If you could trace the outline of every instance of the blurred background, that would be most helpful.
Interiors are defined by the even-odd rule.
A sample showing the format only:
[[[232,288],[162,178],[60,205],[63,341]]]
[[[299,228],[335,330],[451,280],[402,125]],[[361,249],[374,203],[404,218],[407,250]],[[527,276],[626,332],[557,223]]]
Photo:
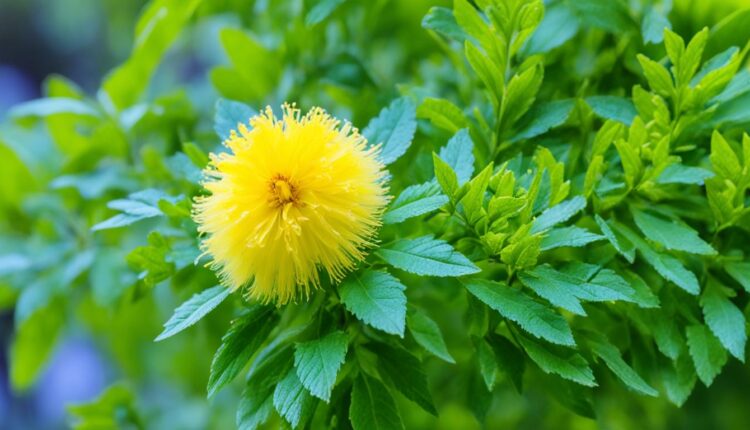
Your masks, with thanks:
[[[27,214],[39,208],[28,202],[22,209],[4,211],[0,229],[5,235],[0,245],[0,326],[0,429],[65,429],[69,422],[66,405],[92,401],[113,383],[122,383],[138,392],[134,401],[149,424],[145,428],[232,428],[237,392],[225,393],[209,402],[204,397],[208,363],[228,317],[213,317],[204,323],[209,327],[156,349],[151,341],[177,302],[194,291],[188,287],[175,297],[166,288],[154,288],[154,298],[123,306],[102,307],[83,297],[68,314],[65,328],[35,384],[22,393],[10,389],[9,352],[14,332],[17,290],[1,277],[32,263],[4,252],[32,243],[27,232],[45,227]],[[257,102],[275,102],[284,96],[297,95],[294,99],[325,104],[360,123],[378,111],[378,101],[388,100],[403,83],[415,84],[411,92],[431,91],[435,81],[450,79],[451,70],[440,63],[446,52],[421,27],[422,18],[433,4],[449,6],[451,1],[402,1],[373,1],[373,6],[348,6],[337,12],[338,18],[373,22],[363,40],[351,42],[355,49],[372,48],[366,72],[357,60],[359,53],[331,48],[331,40],[348,40],[350,35],[327,28],[328,46],[287,46],[286,61],[300,63],[277,83],[287,91],[270,97],[249,95],[237,98]],[[93,100],[106,74],[130,57],[136,23],[146,0],[0,0],[0,123],[6,122],[10,108],[20,103],[38,98],[49,92],[50,76],[60,76]],[[527,381],[527,392],[521,397],[508,387],[498,389],[487,419],[488,427],[531,428],[743,428],[750,420],[750,370],[733,359],[709,391],[700,384],[681,410],[662,400],[638,400],[601,374],[608,396],[596,400],[601,420],[594,421],[572,414],[534,386],[546,381]],[[152,79],[148,100],[174,95],[162,104],[171,108],[177,123],[188,122],[206,141],[213,139],[210,127],[214,100],[226,91],[210,74],[212,68],[228,62],[218,34],[223,27],[244,26],[272,45],[283,38],[288,16],[301,13],[310,1],[224,1],[207,3],[172,47]],[[748,0],[675,0],[669,15],[675,29],[685,36],[712,24],[750,5]],[[455,403],[440,403],[441,419],[436,423],[412,406],[400,405],[408,425],[417,428],[480,428],[470,412]],[[432,386],[450,386],[452,374],[441,374]],[[67,258],[70,280],[79,279],[74,260]],[[34,157],[44,158],[43,144],[30,147]],[[135,282],[126,275],[118,281],[123,291]],[[122,249],[130,250],[139,243],[122,240]],[[181,110],[181,91],[191,107]],[[17,176],[6,186],[23,187]],[[151,225],[144,225],[139,231],[144,238]],[[319,52],[317,63],[307,57]],[[31,284],[38,280],[32,275],[25,279]],[[429,372],[440,373],[436,362]],[[4,133],[10,137],[14,132],[5,127]],[[128,176],[114,178],[124,184]],[[439,76],[430,83],[426,76]]]

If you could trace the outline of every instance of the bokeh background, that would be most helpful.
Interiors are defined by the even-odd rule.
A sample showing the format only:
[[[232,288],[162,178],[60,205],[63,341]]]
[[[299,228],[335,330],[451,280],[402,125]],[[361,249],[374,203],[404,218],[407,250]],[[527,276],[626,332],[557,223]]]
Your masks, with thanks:
[[[10,386],[8,352],[14,330],[15,291],[0,281],[0,404],[0,429],[51,429],[67,427],[66,405],[90,401],[111,384],[121,382],[137,391],[135,402],[151,428],[232,428],[235,406],[231,393],[207,401],[204,394],[208,365],[226,317],[207,321],[216,328],[191,333],[197,339],[155,347],[151,341],[177,301],[167,290],[154,289],[155,298],[104,311],[85,301],[70,315],[50,361],[35,385],[23,394],[12,391]],[[136,22],[145,0],[0,0],[0,125],[8,121],[7,114],[13,105],[40,97],[50,76],[65,76],[90,97],[95,97],[104,76],[130,56]],[[375,69],[363,74],[356,62],[340,52],[327,56],[327,64],[311,64],[305,46],[291,47],[286,57],[299,60],[301,71],[280,82],[301,99],[329,101],[347,117],[364,120],[379,110],[375,100],[388,99],[402,82],[418,81],[428,73],[447,73],[428,59],[446,55],[419,23],[432,4],[447,5],[451,2],[419,0],[399,1],[377,1],[379,9],[349,8],[339,13],[364,14],[379,10],[381,15],[371,16],[366,43],[376,54]],[[743,429],[750,421],[750,369],[733,359],[709,390],[700,384],[681,410],[663,400],[637,399],[601,374],[608,396],[596,399],[600,421],[587,420],[570,412],[534,386],[548,381],[527,381],[527,392],[521,397],[510,388],[498,390],[487,423],[490,428],[626,428]],[[287,16],[303,9],[303,1],[212,1],[173,46],[153,79],[150,92],[159,95],[184,90],[193,107],[189,114],[199,122],[209,119],[218,91],[209,82],[211,68],[227,62],[219,38],[221,28],[244,25],[263,38],[275,39]],[[746,0],[675,0],[670,18],[676,30],[684,36],[714,24],[735,11],[750,7]],[[400,405],[407,426],[464,429],[479,427],[469,411],[457,404],[441,404],[441,421],[435,422],[407,404]],[[368,78],[376,84],[340,93],[326,86],[332,80],[345,87],[348,79],[356,83]],[[0,222],[0,228],[6,234],[22,227],[10,216]],[[20,263],[5,258],[0,265],[0,279]],[[451,386],[451,374],[441,373],[432,386]],[[370,106],[351,107],[355,100]],[[277,102],[274,98],[258,97],[265,102]],[[438,362],[429,373],[440,373]],[[313,80],[308,86],[299,79]],[[5,242],[3,249],[14,246]]]

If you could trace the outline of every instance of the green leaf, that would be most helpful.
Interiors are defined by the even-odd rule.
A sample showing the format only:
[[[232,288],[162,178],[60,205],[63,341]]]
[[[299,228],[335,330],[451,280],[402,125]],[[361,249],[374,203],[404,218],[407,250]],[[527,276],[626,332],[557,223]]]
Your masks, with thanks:
[[[346,0],[318,0],[315,4],[309,11],[305,17],[305,26],[311,27],[323,21],[335,11]]]
[[[527,42],[523,50],[524,54],[529,55],[548,52],[562,45],[575,36],[579,29],[579,23],[578,19],[565,3],[554,3],[545,10],[543,19]]]
[[[192,297],[177,308],[172,316],[164,325],[164,330],[154,341],[160,341],[170,337],[182,331],[196,323],[220,304],[227,298],[231,291],[229,288],[220,285],[205,290],[192,296]]]
[[[481,279],[469,279],[462,282],[470,293],[506,318],[519,324],[521,328],[535,336],[560,345],[574,346],[575,342],[570,327],[565,319],[552,309],[539,303],[517,289],[509,287],[505,284]]]
[[[525,271],[519,274],[519,278],[521,282],[540,296],[548,301],[552,304],[560,307],[578,315],[587,315],[575,293],[577,285],[574,280],[561,273],[556,271],[547,265],[538,266],[531,270]]]
[[[605,237],[594,233],[586,229],[574,226],[553,229],[547,232],[542,239],[541,246],[542,251],[548,250],[561,247],[582,247],[590,243],[604,239]]]
[[[420,360],[403,348],[395,347],[380,342],[367,345],[378,356],[378,370],[382,375],[386,375],[396,389],[409,399],[413,401],[430,414],[438,416],[428,386],[426,377]]]
[[[379,381],[362,372],[355,381],[352,391],[349,412],[349,419],[354,430],[396,430],[405,428],[402,421],[393,398],[387,388]]]
[[[27,318],[17,329],[10,346],[8,355],[10,364],[9,375],[10,384],[14,391],[19,392],[25,391],[31,387],[37,379],[44,368],[53,351],[63,327],[65,316],[64,310],[58,301],[54,301],[43,308],[39,309]]]
[[[639,53],[636,57],[640,63],[646,78],[652,90],[661,95],[667,97],[671,96],[674,91],[674,86],[672,78],[666,68],[660,64]]]
[[[431,98],[425,98],[416,111],[417,118],[423,118],[427,119],[438,128],[446,130],[451,133],[455,133],[464,128],[468,127],[470,124],[468,119],[461,109],[451,102],[445,99]]]
[[[672,29],[671,24],[665,15],[655,7],[650,7],[644,16],[641,26],[642,37],[645,44],[651,43],[654,44],[660,44],[664,39],[664,29]]]
[[[470,181],[468,190],[464,196],[460,201],[463,207],[465,216],[470,226],[479,222],[485,214],[483,207],[487,188],[493,172],[493,166],[491,162],[474,178]]]
[[[277,314],[269,307],[255,306],[247,313],[233,321],[232,325],[222,338],[221,343],[213,358],[208,383],[208,396],[212,397],[219,389],[234,379],[245,366],[252,356],[265,340],[277,321]]]
[[[344,362],[348,345],[348,339],[346,333],[339,331],[334,331],[318,339],[302,343],[296,345],[294,359],[297,375],[300,381],[311,394],[327,402],[330,400],[330,396],[336,381],[338,372]]]
[[[591,96],[584,99],[589,106],[590,106],[596,115],[602,118],[617,121],[626,125],[631,125],[637,113],[633,103],[629,98],[614,96]]]
[[[539,216],[535,219],[530,233],[535,233],[545,231],[558,224],[568,220],[586,207],[587,202],[585,198],[581,196],[577,196],[573,198],[562,202],[546,210]]]
[[[558,100],[539,104],[534,107],[518,122],[523,125],[521,129],[513,135],[510,141],[514,142],[538,136],[545,133],[551,129],[561,125],[566,122],[572,111],[575,104],[573,100]]]
[[[58,97],[48,97],[34,100],[15,105],[8,113],[11,118],[40,117],[44,118],[49,116],[61,114],[69,114],[84,117],[100,118],[101,114],[96,108],[84,101],[72,98]]]
[[[454,170],[458,180],[458,186],[470,180],[474,170],[474,163],[475,159],[473,154],[474,144],[467,129],[462,129],[455,134],[439,152],[439,157]]]
[[[714,171],[718,177],[729,179],[737,184],[742,175],[742,167],[736,154],[728,143],[718,131],[714,131],[712,135],[711,144],[711,151],[710,160]]]
[[[172,203],[176,203],[183,198],[180,196],[172,197],[159,190],[153,189],[146,189],[129,195],[127,199],[118,199],[110,201],[106,206],[111,209],[123,212],[93,226],[91,230],[96,231],[126,226],[145,219],[156,217],[164,215],[163,211],[159,207],[159,202],[163,200]]]
[[[82,404],[68,405],[67,410],[74,418],[71,426],[73,430],[142,428],[143,424],[140,420],[134,406],[135,402],[133,393],[124,385],[117,384],[109,387],[93,401]]]
[[[629,263],[633,263],[635,258],[635,249],[630,241],[620,235],[618,236],[610,227],[608,223],[597,214],[594,217],[596,222],[602,231],[602,232],[607,239],[613,246]]]
[[[602,29],[617,34],[623,33],[632,28],[633,23],[629,16],[628,11],[621,1],[616,1],[584,0],[577,0],[569,3],[572,8],[580,18],[582,22],[590,26]]]
[[[588,341],[593,353],[604,361],[608,368],[622,381],[630,388],[639,393],[654,397],[658,396],[658,392],[641,378],[630,365],[624,361],[618,349],[603,338]]]
[[[293,364],[293,351],[290,344],[278,345],[278,339],[259,353],[251,368],[246,385],[241,394],[236,416],[237,426],[239,430],[255,430],[267,421],[274,409],[273,397],[276,385],[282,378],[286,376]]]
[[[456,173],[450,165],[433,152],[432,157],[434,166],[435,176],[443,192],[449,197],[452,202],[455,198],[455,195],[459,187]]]
[[[727,356],[726,351],[720,342],[705,325],[691,325],[686,328],[687,340],[689,351],[694,363],[697,375],[706,386],[710,386],[717,375],[721,372],[721,368],[727,363]]]
[[[386,165],[393,163],[404,154],[409,147],[416,131],[416,110],[414,105],[408,98],[400,98],[394,100],[389,106],[383,109],[377,117],[372,119],[362,133],[371,145],[381,144],[380,159]]]
[[[677,259],[671,256],[655,251],[651,246],[622,224],[614,223],[615,229],[634,245],[641,254],[648,264],[652,266],[660,275],[692,295],[697,295],[700,291],[700,286],[694,273],[685,268],[683,264]]]
[[[742,262],[726,262],[724,266],[725,271],[733,278],[748,292],[750,292],[750,263]]]
[[[340,286],[341,300],[349,311],[356,315],[359,319],[371,326],[385,332],[403,337],[406,313],[406,297],[404,293],[405,287],[397,279],[386,272],[368,269],[363,271],[355,272],[349,275]]]
[[[497,365],[493,350],[484,338],[477,338],[474,343],[476,350],[476,355],[478,362],[480,374],[489,392],[493,390],[495,385],[497,373]]]
[[[746,322],[743,314],[724,294],[717,285],[710,285],[704,292],[701,298],[700,303],[703,309],[703,314],[707,325],[725,348],[736,358],[744,362],[745,351],[745,347],[747,339],[746,326]]]
[[[257,112],[244,103],[225,99],[219,99],[216,103],[215,108],[214,125],[214,129],[218,136],[224,141],[230,138],[231,131],[237,131],[240,123],[250,128],[249,119],[257,114]]]
[[[304,424],[308,419],[312,417],[316,404],[314,397],[310,395],[301,382],[292,368],[283,379],[278,384],[275,389],[273,396],[273,405],[281,417],[282,417],[290,424],[292,428],[297,428],[299,424]]]
[[[682,406],[692,392],[695,385],[696,377],[695,369],[694,371],[689,355],[686,353],[682,353],[673,364],[662,368],[662,378],[666,391],[667,396],[671,402],[678,406]]]
[[[466,39],[466,35],[456,21],[452,11],[448,8],[437,6],[432,6],[424,17],[421,24],[423,28],[434,31],[441,34],[450,39],[462,42]]]
[[[553,373],[584,386],[592,387],[597,386],[593,373],[586,360],[579,354],[571,350],[553,346],[544,345],[522,336],[519,339],[521,344],[530,358],[539,366],[541,370],[548,374]]]
[[[660,184],[684,184],[703,185],[706,179],[714,177],[714,173],[709,170],[698,167],[687,166],[678,163],[667,166],[657,178],[656,182]]]
[[[695,254],[708,255],[715,255],[716,251],[707,243],[699,237],[698,232],[686,225],[677,223],[673,221],[668,221],[656,216],[651,215],[646,212],[631,208],[635,223],[648,239],[652,240],[662,245],[668,249],[682,251]]]
[[[379,248],[376,252],[384,261],[394,267],[414,274],[431,276],[446,277],[462,276],[479,272],[479,269],[471,261],[455,250],[447,243],[429,236],[424,236],[416,239],[401,239],[390,245]]]
[[[382,219],[384,224],[394,224],[399,223],[405,220],[432,212],[440,208],[449,202],[449,198],[441,194],[438,184],[431,182],[421,184],[413,185],[404,189],[388,208]]]
[[[133,49],[127,61],[114,70],[107,76],[102,85],[102,95],[108,97],[108,102],[112,103],[118,110],[132,105],[137,101],[148,85],[152,75],[163,58],[165,53],[177,37],[200,3],[200,0],[157,0],[148,4],[137,23]]]
[[[525,356],[508,338],[493,333],[489,335],[487,340],[493,349],[497,365],[500,372],[510,379],[518,392],[521,393],[523,386],[522,381],[525,368]]]
[[[408,313],[406,323],[410,332],[418,344],[433,355],[449,363],[455,363],[454,359],[449,352],[446,345],[441,332],[439,326],[422,311],[416,311]]]

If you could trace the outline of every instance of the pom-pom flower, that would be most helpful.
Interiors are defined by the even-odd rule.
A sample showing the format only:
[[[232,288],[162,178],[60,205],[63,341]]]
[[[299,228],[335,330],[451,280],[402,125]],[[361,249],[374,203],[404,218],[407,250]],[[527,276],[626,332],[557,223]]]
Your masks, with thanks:
[[[211,266],[219,272],[222,283],[233,289],[249,286],[249,297],[260,301],[284,304],[301,296],[308,297],[312,289],[320,287],[319,269],[325,269],[332,282],[337,282],[361,260],[373,245],[382,214],[387,202],[384,165],[377,159],[379,147],[368,147],[366,139],[348,123],[341,124],[322,109],[314,108],[303,116],[294,106],[284,105],[282,119],[276,119],[270,107],[249,120],[250,127],[241,124],[224,143],[231,152],[211,155],[211,161],[205,172],[204,186],[210,195],[196,198],[193,215],[203,236],[202,249],[213,258]]]

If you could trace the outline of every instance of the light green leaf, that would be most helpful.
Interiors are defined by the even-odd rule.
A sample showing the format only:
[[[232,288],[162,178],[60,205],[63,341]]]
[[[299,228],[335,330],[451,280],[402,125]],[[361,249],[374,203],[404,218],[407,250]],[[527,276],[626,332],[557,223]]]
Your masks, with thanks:
[[[705,322],[724,347],[736,358],[744,362],[745,348],[747,338],[745,318],[739,308],[728,299],[718,285],[712,285],[705,289],[700,301],[703,311]]]
[[[665,67],[658,63],[641,54],[637,54],[637,58],[641,65],[645,76],[652,90],[661,95],[667,97],[671,96],[674,91],[674,85],[671,76]]]
[[[35,382],[44,368],[53,351],[64,324],[65,312],[59,302],[55,301],[45,307],[39,309],[26,319],[21,325],[16,328],[16,332],[10,345],[8,357],[10,364],[9,374],[10,384],[15,392],[22,392],[28,390]]]
[[[330,400],[330,396],[336,381],[338,372],[345,359],[348,345],[348,339],[346,333],[339,331],[334,331],[321,338],[297,344],[295,349],[294,360],[297,375],[300,381],[311,394],[327,402]]]
[[[97,109],[86,102],[72,98],[58,97],[50,97],[30,101],[19,104],[13,107],[9,112],[10,118],[40,117],[44,118],[49,116],[61,114],[69,114],[86,117],[100,118],[101,114]]]
[[[678,163],[667,166],[657,178],[655,182],[662,184],[686,184],[703,185],[706,179],[714,177],[714,173],[706,169],[698,167],[687,166]]]
[[[394,162],[403,155],[410,146],[416,130],[416,110],[414,104],[407,98],[394,99],[389,106],[383,109],[377,117],[372,119],[362,133],[367,139],[370,145],[382,144],[380,154],[381,161],[386,165]]]
[[[493,172],[493,166],[491,162],[475,177],[470,181],[468,190],[461,200],[466,218],[469,224],[473,225],[479,222],[485,214],[483,207],[487,188]]]
[[[456,173],[451,166],[438,156],[437,154],[433,153],[433,160],[435,176],[443,192],[449,197],[452,202],[456,199],[455,195],[459,187]]]
[[[462,276],[479,272],[480,269],[464,256],[455,250],[447,243],[429,236],[424,236],[416,239],[402,239],[392,244],[379,248],[376,254],[393,267],[415,274],[422,275],[444,277],[451,277]]]
[[[440,193],[440,187],[435,182],[430,182],[422,184],[413,185],[404,189],[388,208],[382,219],[384,224],[394,224],[399,223],[407,219],[423,215],[435,211],[449,202],[448,198]]]
[[[208,396],[211,397],[222,387],[233,380],[245,366],[248,361],[265,340],[275,324],[278,317],[272,308],[257,305],[244,315],[233,321],[232,325],[222,338],[221,343],[212,360],[208,384]]]
[[[608,223],[597,214],[594,217],[596,222],[602,231],[602,232],[607,239],[613,246],[629,263],[633,263],[635,258],[635,249],[631,242],[620,235],[619,237],[610,227]]]
[[[494,352],[489,344],[482,338],[477,338],[475,341],[476,354],[479,366],[479,370],[483,380],[487,388],[487,390],[491,392],[494,388],[497,374],[497,365]]]
[[[692,392],[694,388],[696,380],[696,374],[689,356],[686,352],[679,356],[671,366],[664,366],[661,368],[662,374],[662,378],[666,391],[667,396],[671,402],[678,406],[682,406]]]
[[[566,221],[585,208],[587,203],[585,198],[581,196],[577,196],[573,198],[562,202],[544,211],[540,216],[536,218],[531,229],[531,233],[535,233],[547,230],[558,224]]]
[[[593,242],[605,239],[605,237],[594,233],[586,229],[574,226],[556,228],[551,230],[546,233],[542,239],[541,246],[542,251],[548,250],[561,247],[581,247]]]
[[[608,368],[622,381],[630,388],[639,393],[654,397],[658,396],[658,392],[641,378],[630,365],[624,361],[618,349],[603,338],[595,340],[589,340],[589,344],[593,353],[604,361]]]
[[[172,316],[164,325],[164,331],[154,341],[160,341],[170,337],[182,331],[196,323],[220,304],[227,298],[231,291],[229,288],[220,285],[205,290],[192,296],[192,297],[177,308]]]
[[[558,272],[547,265],[540,265],[531,270],[525,271],[519,274],[519,278],[523,284],[554,305],[560,307],[578,315],[587,315],[575,293],[577,289],[577,285],[574,280],[562,273]]]
[[[562,45],[576,35],[579,29],[579,22],[577,18],[565,3],[554,3],[545,10],[543,19],[527,42],[523,50],[525,55],[529,55],[548,52]]]
[[[458,25],[452,11],[447,8],[433,5],[423,19],[421,24],[423,28],[437,32],[450,39],[462,42],[466,39],[466,35],[464,32]]]
[[[449,363],[455,363],[454,359],[449,352],[446,345],[442,334],[438,325],[422,311],[416,311],[407,314],[407,326],[410,332],[418,344],[435,356]]]
[[[706,386],[710,386],[716,376],[720,373],[722,368],[727,363],[727,356],[726,351],[720,342],[705,325],[689,325],[686,329],[687,342],[690,354],[693,360],[697,374],[700,379]]]
[[[597,386],[593,373],[586,360],[579,354],[575,351],[554,346],[544,345],[522,336],[519,339],[521,344],[530,358],[546,373],[553,373],[584,386],[592,387]]]
[[[416,403],[428,413],[438,416],[429,390],[426,377],[420,360],[403,348],[391,346],[380,342],[368,344],[369,348],[378,356],[378,371],[390,380],[394,387],[406,397]]]
[[[648,239],[652,240],[660,244],[669,249],[704,255],[715,255],[716,251],[707,243],[700,238],[697,231],[686,225],[671,221],[666,220],[643,211],[631,208],[635,223]]]
[[[368,269],[350,274],[340,286],[341,300],[349,311],[356,315],[359,319],[375,328],[403,337],[406,313],[406,297],[404,293],[405,288],[397,279],[386,272]]]
[[[469,279],[462,282],[470,293],[506,318],[518,323],[521,328],[535,336],[560,345],[573,346],[575,342],[570,327],[565,319],[552,309],[539,303],[517,289],[509,287],[505,284],[481,279]]]
[[[665,15],[659,11],[656,7],[650,7],[644,16],[641,26],[641,32],[644,43],[660,44],[664,39],[664,29],[672,29],[671,24]]]
[[[470,123],[463,111],[450,101],[444,99],[432,98],[425,98],[416,111],[417,117],[427,119],[438,128],[446,130],[451,133],[455,133],[464,128],[468,127]]]
[[[355,381],[352,391],[349,412],[349,419],[354,430],[394,430],[405,429],[393,398],[387,388],[379,381],[362,372]]]

